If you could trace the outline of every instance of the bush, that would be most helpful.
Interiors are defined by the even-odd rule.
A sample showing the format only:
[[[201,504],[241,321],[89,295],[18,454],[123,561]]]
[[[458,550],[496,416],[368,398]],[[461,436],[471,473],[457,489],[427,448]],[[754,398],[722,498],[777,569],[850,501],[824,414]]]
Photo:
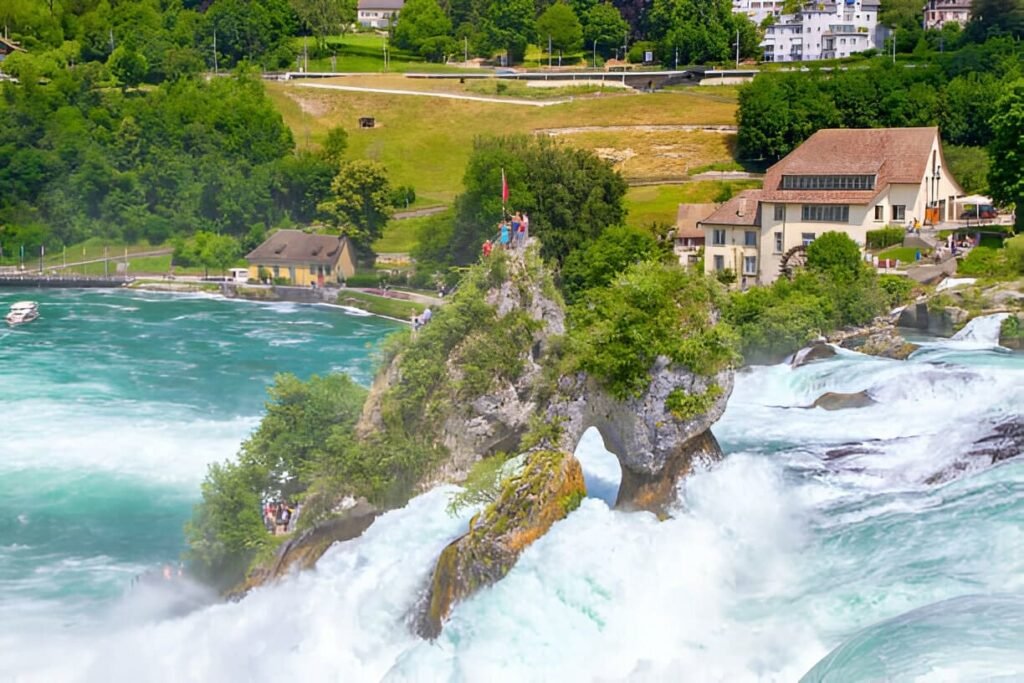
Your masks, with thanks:
[[[1006,250],[983,246],[974,248],[958,265],[957,274],[976,277],[1004,278],[1014,276],[1015,270],[1008,260]]]
[[[906,302],[909,298],[914,286],[914,282],[905,277],[897,275],[883,275],[879,277],[879,285],[887,303],[890,308],[896,307]]]
[[[619,399],[640,395],[650,383],[650,371],[657,357],[663,356],[697,374],[712,375],[737,360],[734,335],[728,325],[714,324],[714,313],[724,301],[720,287],[702,275],[687,271],[676,264],[648,261],[628,267],[610,286],[591,290],[585,300],[571,307],[567,357],[575,370],[587,371]]]
[[[848,274],[855,274],[861,267],[862,260],[859,247],[847,234],[838,232],[828,232],[815,239],[807,248],[807,263],[808,267],[818,271]]]
[[[1005,253],[1007,262],[1011,268],[1015,269],[1019,273],[1024,273],[1024,235],[1019,235],[1006,241],[1004,244]]]
[[[645,58],[645,53],[649,51],[653,53],[656,60],[657,50],[657,44],[649,41],[640,41],[633,44],[628,51],[628,61],[633,64],[639,64],[646,63]]]
[[[356,287],[375,288],[380,287],[384,279],[379,273],[373,272],[357,272],[345,280],[345,284],[350,287]]]
[[[872,249],[883,249],[890,246],[898,245],[902,245],[905,235],[905,230],[897,226],[893,226],[866,232],[867,246]]]
[[[616,226],[609,228],[586,248],[574,251],[566,258],[561,272],[563,289],[567,300],[571,303],[575,302],[589,289],[605,286],[630,265],[651,259],[659,259],[667,253],[666,245],[661,244],[648,232],[637,228]]]

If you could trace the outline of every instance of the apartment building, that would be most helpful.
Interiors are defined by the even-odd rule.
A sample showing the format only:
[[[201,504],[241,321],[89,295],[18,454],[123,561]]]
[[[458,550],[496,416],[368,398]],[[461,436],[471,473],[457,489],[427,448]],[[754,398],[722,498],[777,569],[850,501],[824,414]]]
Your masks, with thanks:
[[[768,27],[761,45],[764,61],[779,62],[793,62],[847,57],[855,53],[882,46],[889,29],[878,25],[879,0],[845,0],[841,2],[806,3],[797,14],[780,14],[773,25]]]

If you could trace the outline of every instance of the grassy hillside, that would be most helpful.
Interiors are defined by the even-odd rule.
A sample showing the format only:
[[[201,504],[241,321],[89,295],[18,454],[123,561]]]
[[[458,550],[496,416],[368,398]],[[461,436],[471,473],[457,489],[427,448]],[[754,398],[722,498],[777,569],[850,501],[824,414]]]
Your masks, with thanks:
[[[299,146],[317,146],[329,128],[340,125],[349,131],[350,156],[377,159],[387,166],[395,183],[413,185],[421,199],[449,204],[460,191],[464,170],[475,136],[534,132],[539,130],[598,126],[699,125],[734,125],[736,102],[728,93],[717,93],[704,89],[647,94],[628,92],[578,97],[567,103],[544,107],[362,92],[331,91],[307,88],[295,83],[271,83],[267,86],[271,97],[293,131]],[[392,75],[337,80],[338,84],[408,90],[441,88],[451,92],[474,94],[456,80],[436,83]],[[720,154],[728,157],[728,136],[716,137],[717,152],[700,143],[693,164],[713,163]],[[613,132],[617,144],[628,146],[634,131],[620,130]],[[358,117],[373,116],[378,122],[375,129],[358,129]],[[583,146],[596,144],[584,140]]]

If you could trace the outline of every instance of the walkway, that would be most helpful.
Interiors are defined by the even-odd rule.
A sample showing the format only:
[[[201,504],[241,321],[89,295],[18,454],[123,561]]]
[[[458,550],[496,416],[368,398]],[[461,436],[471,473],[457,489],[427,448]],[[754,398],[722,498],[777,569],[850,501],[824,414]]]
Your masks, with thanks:
[[[369,93],[430,97],[446,99],[538,107],[546,107],[573,102],[572,98],[539,101],[509,98],[463,95],[440,92],[419,91],[363,87],[316,83],[293,83],[297,87],[316,88],[321,89]]]

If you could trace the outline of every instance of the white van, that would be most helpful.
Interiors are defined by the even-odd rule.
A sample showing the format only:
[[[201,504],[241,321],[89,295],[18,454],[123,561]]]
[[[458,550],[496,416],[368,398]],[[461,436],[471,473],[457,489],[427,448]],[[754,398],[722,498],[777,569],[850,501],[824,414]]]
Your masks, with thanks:
[[[229,270],[231,281],[243,284],[248,282],[248,274],[249,272],[247,268],[232,268]]]

